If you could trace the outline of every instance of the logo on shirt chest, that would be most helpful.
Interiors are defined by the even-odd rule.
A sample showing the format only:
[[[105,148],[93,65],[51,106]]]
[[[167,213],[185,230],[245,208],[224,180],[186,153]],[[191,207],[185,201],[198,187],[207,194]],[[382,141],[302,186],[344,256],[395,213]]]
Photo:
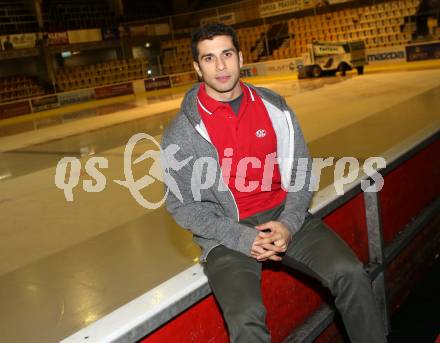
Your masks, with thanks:
[[[257,130],[255,134],[257,136],[255,137],[261,138],[265,137],[267,133],[266,130],[262,129],[258,129],[260,130]]]

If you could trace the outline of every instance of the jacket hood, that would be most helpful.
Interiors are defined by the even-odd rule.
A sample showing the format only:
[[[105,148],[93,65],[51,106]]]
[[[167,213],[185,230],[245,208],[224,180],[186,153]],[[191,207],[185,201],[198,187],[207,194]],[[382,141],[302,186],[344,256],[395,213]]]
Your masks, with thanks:
[[[195,83],[191,88],[185,95],[181,105],[182,112],[186,116],[193,126],[195,126],[200,123],[201,119],[198,111],[197,102],[197,95],[200,87],[200,83]]]

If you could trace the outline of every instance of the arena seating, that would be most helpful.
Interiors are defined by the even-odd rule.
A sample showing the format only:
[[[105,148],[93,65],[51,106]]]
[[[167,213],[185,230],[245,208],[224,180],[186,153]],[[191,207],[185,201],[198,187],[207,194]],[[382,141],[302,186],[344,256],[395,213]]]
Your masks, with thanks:
[[[168,15],[164,10],[163,6],[161,6],[160,2],[155,1],[135,0],[131,0],[129,1],[124,1],[124,20],[131,21],[144,20],[148,18],[155,18],[164,17]]]
[[[416,14],[417,9],[420,4],[420,0],[400,0],[362,7],[342,10],[315,16],[302,17],[302,18],[289,20],[289,31],[293,39],[290,42],[290,52],[291,56],[299,56],[307,50],[307,45],[314,40],[327,41],[350,41],[363,39],[366,43],[367,48],[373,48],[405,44],[411,40],[411,30],[405,29],[405,17],[411,16]],[[278,55],[285,56],[289,48],[285,47],[276,54]]]
[[[131,59],[129,60],[115,60],[96,64],[72,67],[59,69],[56,76],[56,81],[57,91],[62,92],[81,88],[85,88],[108,84],[122,82],[146,77],[147,73],[147,61],[143,59]]]
[[[43,16],[46,27],[46,31],[50,32],[68,30],[109,27],[117,26],[117,21],[115,15],[106,0],[43,0]]]
[[[240,42],[240,46],[243,54],[244,63],[251,63],[258,58],[258,49],[255,48],[258,43],[264,44],[264,32],[269,29],[269,25],[263,26],[265,25],[261,25],[247,28],[238,29],[237,34]]]
[[[35,79],[25,76],[10,76],[6,77],[0,77],[0,102],[7,102],[36,96],[43,95],[44,91],[38,84]]]
[[[38,26],[36,18],[33,11],[31,2],[23,0],[0,0],[0,35],[4,35],[11,34],[29,32],[34,32],[38,31]]]
[[[292,39],[285,39],[279,48],[274,50],[272,56],[268,59],[281,59],[300,56],[307,51],[307,45],[314,40],[327,41],[345,41],[364,40],[368,48],[374,48],[405,44],[411,41],[411,36],[414,31],[414,23],[407,23],[404,18],[415,15],[420,4],[420,0],[399,0],[374,5],[336,11],[323,14],[295,18],[288,21],[289,34]],[[165,74],[172,74],[192,70],[190,46],[190,38],[185,39],[165,41],[160,45],[164,56],[163,69]],[[245,63],[251,63],[257,61],[261,48],[264,49],[264,32],[270,30],[270,24],[237,29],[237,33],[240,43]]]
[[[165,41],[161,43],[161,48],[164,58],[163,57],[162,74],[174,74],[192,70],[192,61],[191,48],[190,44],[191,42],[189,38]]]
[[[287,21],[289,36],[276,45],[269,59],[281,59],[300,56],[307,50],[307,45],[314,40],[327,41],[342,41],[365,40],[367,48],[374,48],[405,44],[409,42],[416,28],[414,19],[410,17],[415,15],[422,0],[396,0],[354,8],[348,8],[331,12],[294,18]],[[44,18],[48,31],[97,27],[116,26],[116,18],[106,0],[43,0]],[[66,91],[126,81],[146,77],[147,64],[145,60],[134,59],[126,61],[120,60],[91,65],[63,68],[58,70],[55,81],[57,91]],[[7,34],[15,32],[36,31],[36,20],[29,3],[25,1],[0,0],[0,33]],[[193,70],[190,42],[190,37],[165,41],[161,42],[162,64],[162,74],[174,74]],[[259,60],[265,48],[264,34],[281,23],[238,28],[237,32],[243,54],[244,63],[251,63]],[[1,101],[8,101],[42,93],[42,89],[30,78],[14,76],[15,77],[2,79]],[[438,27],[432,27],[432,36],[438,35]],[[25,83],[30,86],[21,87]],[[281,22],[286,26],[286,21]]]

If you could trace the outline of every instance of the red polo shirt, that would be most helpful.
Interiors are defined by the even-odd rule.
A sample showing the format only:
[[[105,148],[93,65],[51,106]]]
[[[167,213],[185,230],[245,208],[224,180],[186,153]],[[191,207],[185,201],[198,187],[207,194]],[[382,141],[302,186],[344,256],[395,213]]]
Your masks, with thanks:
[[[240,220],[262,211],[270,209],[280,204],[286,198],[286,193],[281,187],[281,177],[276,159],[277,143],[275,134],[266,108],[256,92],[240,82],[243,93],[243,96],[238,115],[235,115],[230,105],[211,98],[206,92],[204,83],[202,83],[198,93],[198,110],[211,140],[218,152],[223,178],[234,196],[239,212]]]

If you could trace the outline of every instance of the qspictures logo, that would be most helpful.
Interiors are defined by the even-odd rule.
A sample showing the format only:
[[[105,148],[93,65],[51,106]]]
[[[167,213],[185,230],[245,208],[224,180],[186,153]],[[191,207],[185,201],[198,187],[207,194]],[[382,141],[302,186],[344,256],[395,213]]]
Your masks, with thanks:
[[[334,157],[309,159],[301,158],[296,161],[291,158],[277,158],[276,153],[268,154],[263,161],[253,156],[244,157],[237,161],[236,169],[232,174],[231,169],[234,152],[232,148],[225,149],[224,156],[219,166],[219,161],[211,157],[202,157],[186,156],[180,159],[176,158],[181,148],[175,144],[171,144],[163,149],[154,137],[145,133],[137,133],[130,138],[125,147],[123,161],[123,170],[125,179],[111,181],[127,189],[137,203],[147,209],[156,209],[163,205],[170,192],[183,203],[183,198],[179,184],[174,176],[184,171],[185,175],[191,174],[187,179],[192,192],[193,201],[202,201],[202,192],[216,186],[219,192],[229,191],[228,185],[232,182],[238,192],[254,192],[259,186],[262,191],[271,191],[274,169],[277,164],[282,168],[286,166],[295,171],[295,175],[290,175],[291,182],[284,189],[288,192],[296,192],[306,188],[310,191],[318,191],[322,171],[325,167],[334,166],[333,179],[333,186],[338,195],[344,194],[344,187],[357,179],[361,170],[374,181],[361,180],[361,187],[364,192],[378,192],[383,188],[384,180],[378,170],[386,167],[386,160],[381,157],[371,157],[365,160],[361,166],[357,158],[351,157],[343,157],[336,160]],[[110,168],[108,158],[97,156],[92,156],[85,162],[84,169],[80,160],[76,157],[64,157],[57,164],[55,174],[55,186],[63,191],[66,201],[74,202],[74,189],[80,185],[80,175],[86,175],[91,178],[82,180],[82,187],[85,192],[92,193],[103,192],[107,184],[107,179],[102,170]],[[166,189],[162,198],[153,202],[145,198],[141,192],[157,182],[162,183]],[[133,166],[147,160],[151,162],[147,174],[136,180],[133,174]],[[133,160],[134,150],[142,142],[147,144],[150,148]],[[246,176],[257,168],[263,171],[261,180],[250,179]],[[263,132],[257,132],[261,137]],[[307,166],[311,161],[312,167]],[[306,182],[308,177],[311,182]]]

